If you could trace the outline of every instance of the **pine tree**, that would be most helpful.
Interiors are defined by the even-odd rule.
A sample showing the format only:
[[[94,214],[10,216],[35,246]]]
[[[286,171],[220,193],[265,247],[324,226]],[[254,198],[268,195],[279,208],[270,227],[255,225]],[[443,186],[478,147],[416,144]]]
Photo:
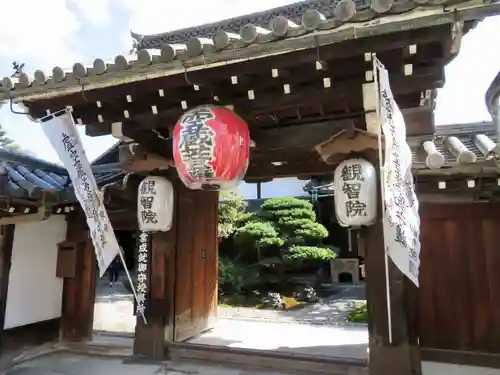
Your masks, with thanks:
[[[283,282],[285,267],[298,266],[306,262],[319,262],[334,259],[336,255],[330,248],[322,245],[322,239],[328,237],[328,231],[322,224],[318,223],[312,204],[305,200],[294,198],[272,198],[264,202],[259,213],[244,225],[236,230],[236,240],[243,244],[248,244],[256,249],[259,263],[266,266],[271,266],[278,271],[279,277]]]
[[[241,195],[234,192],[221,192],[220,196],[219,207],[218,236],[221,239],[230,237],[238,227],[239,222],[246,217],[245,212],[247,204]]]

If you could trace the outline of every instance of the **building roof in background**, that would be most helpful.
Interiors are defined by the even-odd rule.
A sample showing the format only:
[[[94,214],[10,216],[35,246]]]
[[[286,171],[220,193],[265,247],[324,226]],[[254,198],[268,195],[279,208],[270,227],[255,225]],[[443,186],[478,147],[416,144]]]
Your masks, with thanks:
[[[465,164],[473,164],[482,163],[487,160],[487,156],[479,149],[477,136],[485,135],[495,145],[498,141],[498,135],[495,126],[492,122],[476,122],[478,123],[455,124],[436,126],[436,130],[432,141],[436,147],[436,150],[444,156],[444,163],[442,168],[461,167],[456,157],[450,147],[449,142],[451,137],[458,139],[466,149],[474,155],[473,161]],[[413,164],[413,168],[418,170],[423,169],[429,169],[425,162],[427,155],[424,151],[422,146],[423,142],[429,139],[418,138],[409,138],[410,147],[412,148]]]
[[[67,173],[66,169],[60,166],[40,159],[35,156],[8,149],[0,149],[0,160],[8,177],[8,189],[5,195],[12,197],[38,200],[44,193],[61,196],[63,200],[69,199],[74,200],[73,192],[71,182]],[[124,176],[123,172],[115,170],[107,170],[104,168],[98,172],[94,173],[98,185],[102,185],[120,180]],[[101,161],[117,146],[114,146],[101,156],[97,161]]]
[[[423,143],[430,141],[435,145],[437,152],[444,156],[444,161],[443,165],[440,169],[446,173],[452,168],[454,173],[460,172],[461,168],[469,166],[482,166],[488,161],[488,157],[478,146],[477,136],[485,135],[491,142],[491,144],[497,144],[499,137],[494,123],[490,122],[479,122],[475,123],[455,124],[436,126],[436,130],[434,136],[410,137],[408,140],[412,153],[413,162],[412,168],[416,174],[429,169],[425,161],[427,155],[423,149]],[[319,179],[312,179],[304,188],[305,191],[310,193],[315,187],[318,194],[331,194],[333,189],[329,182],[333,181],[333,174]],[[467,151],[472,153],[474,160],[470,163],[460,163],[454,153],[450,150],[449,141],[450,137],[454,137],[460,141]]]

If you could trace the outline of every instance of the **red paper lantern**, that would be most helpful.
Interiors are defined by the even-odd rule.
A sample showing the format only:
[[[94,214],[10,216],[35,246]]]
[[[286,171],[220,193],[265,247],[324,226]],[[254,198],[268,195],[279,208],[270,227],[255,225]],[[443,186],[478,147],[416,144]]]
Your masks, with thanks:
[[[231,110],[223,106],[203,105],[187,111],[176,123],[173,133],[173,153],[175,165],[182,181],[189,189],[202,189],[207,188],[224,190],[233,188],[243,179],[248,167],[250,151],[250,137],[247,123]]]

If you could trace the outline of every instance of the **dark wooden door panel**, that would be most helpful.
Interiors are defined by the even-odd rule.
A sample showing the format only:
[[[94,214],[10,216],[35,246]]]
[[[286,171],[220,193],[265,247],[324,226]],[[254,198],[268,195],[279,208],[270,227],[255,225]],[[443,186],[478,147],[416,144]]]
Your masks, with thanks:
[[[421,205],[421,245],[420,287],[418,291],[419,306],[418,310],[420,344],[424,347],[440,349],[500,353],[500,280],[498,268],[500,264],[500,203],[441,204],[428,204]]]
[[[185,189],[179,198],[179,232],[176,259],[177,275],[175,295],[175,341],[180,342],[197,336],[202,332],[213,326],[217,303],[217,234],[218,196],[217,192],[193,191]]]

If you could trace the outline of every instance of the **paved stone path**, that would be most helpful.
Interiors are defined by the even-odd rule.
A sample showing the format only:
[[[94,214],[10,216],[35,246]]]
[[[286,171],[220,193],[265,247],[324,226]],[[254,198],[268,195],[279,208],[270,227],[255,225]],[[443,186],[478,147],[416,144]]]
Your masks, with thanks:
[[[94,318],[93,327],[95,331],[105,331],[133,333],[135,330],[136,318],[133,314],[133,305],[134,307],[133,295],[124,286],[124,276],[111,288],[106,280],[97,280],[96,300],[94,308]]]
[[[115,358],[91,356],[66,353],[56,353],[37,358],[15,366],[0,375],[113,375],[155,375],[159,374],[168,375],[282,375],[291,374],[294,372],[276,372],[258,369],[247,369],[200,362],[180,361],[175,361],[151,363],[132,363],[126,360]]]
[[[212,329],[203,333],[198,337],[188,340],[188,343],[220,347],[225,347],[277,352],[291,353],[299,355],[313,355],[318,357],[337,358],[345,358],[366,360],[368,355],[368,331],[366,327],[360,326],[343,326],[300,324],[291,322],[281,323],[262,321],[243,321],[239,319],[219,319]]]
[[[129,361],[117,358],[103,357],[65,353],[55,353],[34,359],[15,366],[5,372],[0,371],[0,375],[116,375],[176,375],[304,375],[304,372],[286,371],[273,371],[256,368],[242,367],[190,361],[173,361],[153,363],[133,363]],[[459,375],[498,375],[499,371],[495,369],[482,368],[429,362],[422,362],[422,374],[427,375],[452,374]]]
[[[347,285],[339,288],[339,292],[314,304],[308,305],[300,309],[284,311],[266,310],[242,307],[219,307],[218,312],[219,318],[280,323],[288,323],[329,326],[347,325],[346,321],[349,313],[359,303],[365,299],[365,290],[364,285]],[[99,281],[94,312],[94,330],[131,333],[135,331],[136,318],[133,314],[133,295],[127,291],[123,285],[123,280],[111,287],[104,281]]]

